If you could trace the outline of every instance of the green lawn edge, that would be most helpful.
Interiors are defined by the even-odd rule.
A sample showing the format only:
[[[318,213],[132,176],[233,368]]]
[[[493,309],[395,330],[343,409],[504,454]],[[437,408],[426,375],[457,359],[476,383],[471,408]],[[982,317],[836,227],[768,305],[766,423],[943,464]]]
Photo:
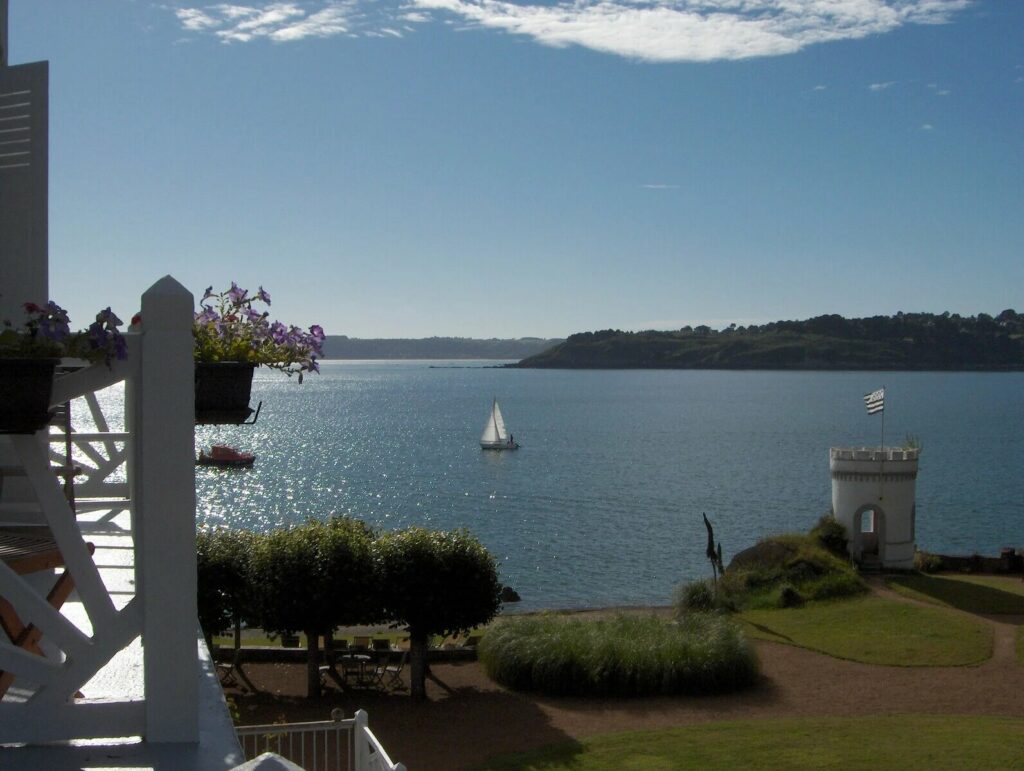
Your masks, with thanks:
[[[750,637],[801,647],[841,659],[877,665],[912,667],[977,665],[989,659],[993,653],[994,637],[991,625],[941,607],[925,607],[872,595],[855,599],[814,603],[799,608],[768,610],[747,610],[738,615]]]
[[[972,613],[994,615],[1024,614],[1024,583],[1018,581],[986,576],[908,574],[888,577],[885,584],[894,591],[906,597]]]
[[[812,769],[872,769],[876,771],[902,771],[909,768],[948,769],[981,768],[1024,768],[1024,722],[1016,718],[981,716],[889,715],[882,716],[767,719],[721,722],[659,730],[609,734],[545,747],[535,751],[498,756],[473,771],[656,771],[717,768]]]

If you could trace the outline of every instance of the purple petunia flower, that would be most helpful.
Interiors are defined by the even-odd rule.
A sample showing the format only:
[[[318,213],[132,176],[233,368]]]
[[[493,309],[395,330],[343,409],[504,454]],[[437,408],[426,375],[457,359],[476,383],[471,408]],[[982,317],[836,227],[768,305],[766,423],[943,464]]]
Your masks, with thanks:
[[[240,288],[235,282],[232,282],[231,287],[227,294],[232,303],[237,306],[245,302],[248,291]]]
[[[257,298],[269,306],[271,303],[271,299],[269,294],[260,286],[257,294]]]

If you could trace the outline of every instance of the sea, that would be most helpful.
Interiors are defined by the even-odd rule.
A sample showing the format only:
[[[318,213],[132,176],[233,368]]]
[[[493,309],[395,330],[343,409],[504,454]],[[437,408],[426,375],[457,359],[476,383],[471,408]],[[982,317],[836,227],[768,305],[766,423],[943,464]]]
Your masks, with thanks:
[[[1002,546],[1024,547],[1024,373],[699,371],[693,370],[548,370],[503,368],[503,362],[328,361],[303,383],[262,368],[255,373],[252,400],[263,404],[255,425],[196,427],[196,444],[227,443],[258,454],[253,469],[196,468],[199,525],[266,530],[335,514],[357,517],[384,531],[416,525],[438,529],[469,528],[496,557],[502,580],[522,595],[517,610],[668,604],[679,583],[710,575],[702,513],[712,521],[726,559],[769,534],[808,530],[830,507],[829,447],[903,445],[912,438],[923,446],[917,489],[917,536],[919,549],[950,554],[997,553]],[[478,440],[495,397],[520,450],[481,451]],[[862,396],[884,386],[885,412],[869,417]]]

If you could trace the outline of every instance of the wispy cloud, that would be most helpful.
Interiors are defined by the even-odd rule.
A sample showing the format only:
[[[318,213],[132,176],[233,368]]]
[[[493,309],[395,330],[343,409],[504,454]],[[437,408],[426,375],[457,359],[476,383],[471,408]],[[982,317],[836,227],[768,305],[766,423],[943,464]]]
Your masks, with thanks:
[[[949,89],[941,88],[935,83],[930,83],[926,85],[928,89],[938,96],[948,96],[951,92]]]
[[[325,38],[349,32],[349,18],[353,15],[354,4],[350,2],[321,2],[311,11],[303,2],[265,2],[261,4],[245,5],[220,3],[201,8],[177,8],[174,13],[186,31],[214,34],[225,43],[243,43],[258,39],[267,39],[277,42],[290,42],[312,37]]]
[[[889,81],[885,82],[879,82],[873,83],[868,86],[869,90],[877,92],[878,91],[886,90],[896,84],[896,81]]]
[[[654,190],[660,190],[677,189],[680,187],[678,184],[664,183],[648,183],[640,185],[642,188]]]
[[[932,124],[926,123],[921,125],[921,129],[925,131],[930,131],[934,130],[934,126]]]
[[[227,43],[266,39],[282,42],[362,32],[392,33],[400,22],[424,23],[436,18],[457,29],[488,29],[526,37],[552,47],[579,46],[615,55],[651,62],[685,61],[703,62],[789,54],[819,43],[860,38],[890,32],[908,24],[946,24],[973,0],[566,0],[514,2],[510,0],[306,0],[267,2],[254,0],[246,4],[222,3],[176,8],[175,13],[183,29],[194,34],[214,34]]]
[[[820,84],[813,86],[812,91],[823,91],[827,89],[828,88],[824,85]]]

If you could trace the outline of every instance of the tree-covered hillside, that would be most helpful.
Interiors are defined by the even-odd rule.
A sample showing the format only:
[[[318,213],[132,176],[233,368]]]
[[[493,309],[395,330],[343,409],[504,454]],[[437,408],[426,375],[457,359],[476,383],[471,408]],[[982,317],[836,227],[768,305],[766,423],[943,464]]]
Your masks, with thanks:
[[[850,320],[834,314],[801,321],[781,321],[746,327],[733,325],[718,331],[705,326],[669,331],[626,332],[611,330],[573,334],[563,343],[520,362],[514,366],[560,368],[636,368],[864,370],[869,369],[910,370],[1024,370],[1024,315],[1008,309],[994,317],[984,313],[966,318],[957,314],[901,313]]]

